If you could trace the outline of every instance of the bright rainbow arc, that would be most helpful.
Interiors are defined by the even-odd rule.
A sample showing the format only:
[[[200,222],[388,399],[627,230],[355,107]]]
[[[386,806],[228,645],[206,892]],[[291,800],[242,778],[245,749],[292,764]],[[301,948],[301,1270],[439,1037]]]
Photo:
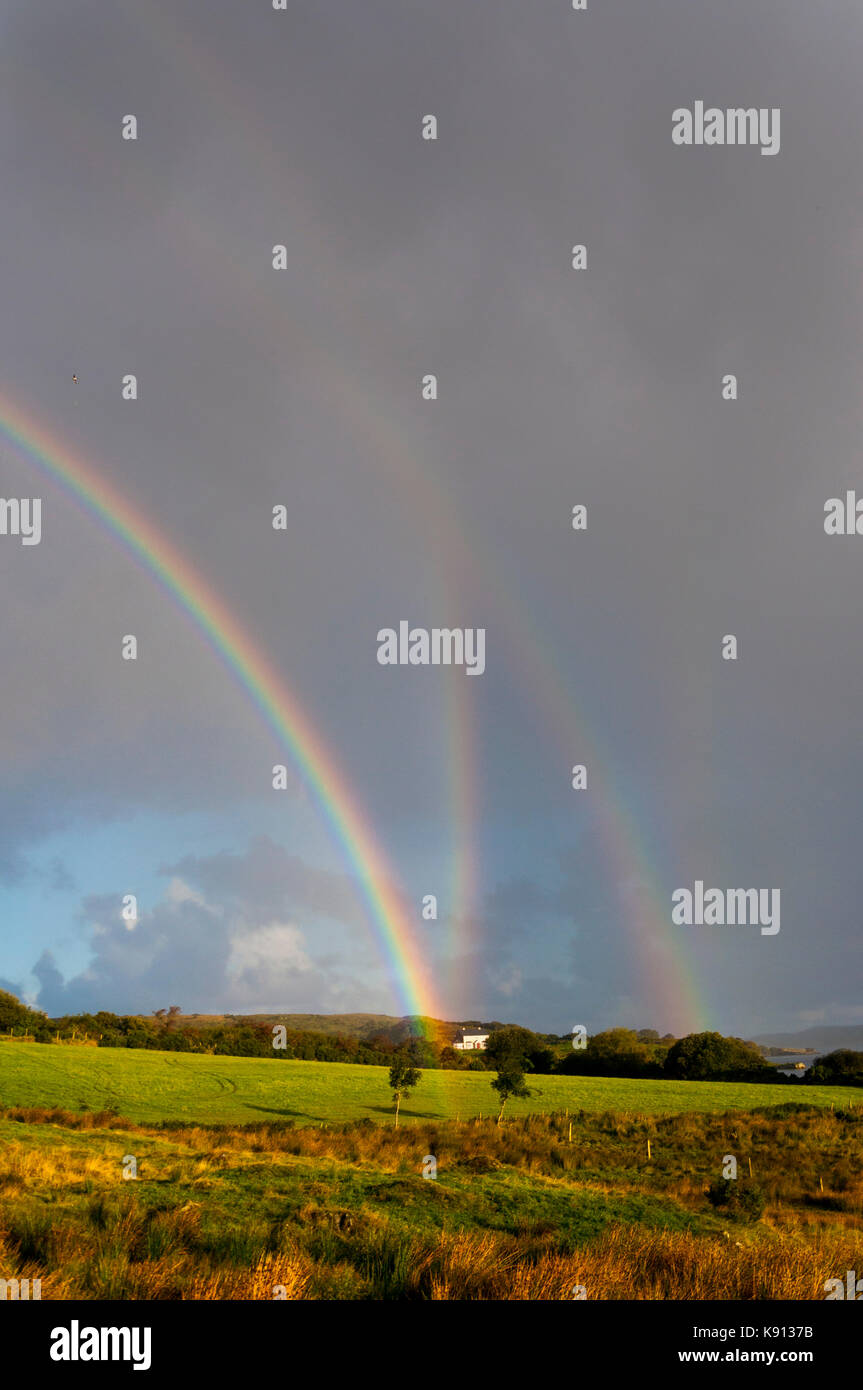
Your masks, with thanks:
[[[71,455],[64,445],[0,394],[0,431],[53,479],[57,481],[129,549],[193,621],[240,685],[247,691],[300,770],[336,840],[357,875],[371,919],[393,972],[406,1014],[442,1017],[426,964],[415,945],[413,925],[395,888],[395,876],[366,824],[359,803],[334,757],[286,684],[215,591],[139,509],[133,507],[92,466]]]
[[[317,360],[333,373],[339,389],[326,398],[375,441],[375,457],[382,471],[404,494],[421,498],[426,514],[436,518],[430,533],[446,536],[454,557],[484,593],[512,655],[511,668],[534,720],[539,706],[550,729],[555,729],[556,749],[572,747],[574,757],[604,772],[597,819],[607,851],[609,867],[617,880],[621,919],[627,926],[634,958],[648,986],[659,1023],[673,1008],[684,1031],[708,1027],[710,1015],[686,943],[673,936],[667,894],[658,883],[646,829],[633,809],[622,780],[613,775],[614,762],[597,731],[597,722],[587,723],[577,694],[554,654],[537,635],[537,621],[491,550],[483,547],[478,529],[471,530],[469,551],[458,515],[407,431],[391,418],[387,403],[368,403],[366,382],[360,389],[329,354],[317,351]],[[454,826],[448,949],[453,959],[470,947],[479,876],[479,847],[475,828],[479,792],[468,688],[453,682],[449,688],[451,797]],[[154,0],[145,8],[121,2],[127,18],[138,23],[146,40],[154,29],[165,57],[175,60],[185,82],[194,67],[202,94],[215,93],[220,107],[229,103],[234,124],[248,132],[257,160],[281,175],[270,126],[256,119],[229,65],[208,49],[199,34],[185,28],[179,15]],[[190,271],[200,269],[203,249],[220,273],[206,282],[208,295],[233,285],[233,247],[219,244],[213,224],[204,217],[186,225]],[[291,218],[302,227],[305,248],[325,246],[329,229],[294,186]],[[325,262],[328,284],[338,279],[334,305],[351,305],[354,297],[337,250]],[[284,328],[271,295],[257,288],[256,311],[277,327],[280,344]],[[647,893],[634,899],[627,886],[635,877],[645,885]],[[254,279],[242,287],[242,304],[247,308]],[[304,339],[304,352],[308,360],[313,347]],[[444,566],[442,589],[450,583]]]

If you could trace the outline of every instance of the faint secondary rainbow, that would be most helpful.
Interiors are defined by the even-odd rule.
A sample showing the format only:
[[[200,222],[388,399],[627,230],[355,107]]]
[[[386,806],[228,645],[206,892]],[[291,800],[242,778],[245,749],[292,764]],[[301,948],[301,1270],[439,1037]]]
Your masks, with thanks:
[[[578,761],[590,767],[591,802],[618,900],[621,923],[631,945],[631,959],[646,989],[658,1024],[667,1028],[674,1019],[682,1033],[711,1027],[711,1011],[697,973],[690,943],[671,923],[671,897],[657,877],[658,854],[649,845],[647,825],[616,771],[613,755],[598,731],[598,719],[586,717],[584,697],[577,696],[557,654],[539,636],[541,625],[476,526],[469,529],[408,430],[395,419],[393,412],[370,402],[365,391],[329,357],[320,352],[316,356],[326,367],[326,379],[338,386],[327,398],[348,416],[353,430],[368,436],[375,443],[372,456],[383,477],[400,488],[410,502],[411,515],[421,515],[426,532],[434,536],[441,551],[441,567],[450,590],[455,591],[455,578],[471,589],[474,603],[493,618],[490,629],[508,650],[508,665],[536,727],[554,739],[554,753],[564,771]],[[477,945],[472,909],[478,904],[479,857],[476,829],[478,815],[477,750],[467,681],[453,684],[450,696],[449,770],[454,824],[465,833],[453,856],[452,899],[456,906],[449,937],[449,951],[456,960]]]
[[[197,626],[215,652],[252,699],[301,772],[337,842],[357,876],[366,906],[407,1014],[442,1016],[430,974],[414,939],[415,929],[396,888],[394,873],[369,828],[357,799],[332,753],[290,689],[221,598],[143,512],[132,505],[90,464],[73,454],[47,429],[0,393],[0,432],[99,521],[128,549]]]
[[[349,376],[328,359],[329,379],[338,384],[330,399],[348,413],[352,427],[374,439],[373,457],[383,476],[400,486],[444,551],[441,564],[452,586],[454,575],[471,587],[475,601],[494,618],[491,629],[509,650],[508,665],[536,727],[555,740],[555,754],[565,772],[571,763],[582,762],[590,768],[591,804],[618,899],[621,923],[631,944],[631,959],[645,986],[658,1024],[667,1028],[674,1019],[681,1033],[711,1027],[711,1011],[697,973],[690,942],[671,923],[671,897],[657,878],[658,853],[648,847],[647,822],[625,790],[611,751],[598,731],[598,720],[586,717],[583,697],[577,697],[557,655],[537,636],[542,627],[490,547],[484,543],[479,527],[467,530],[464,521],[407,432],[386,409],[374,408]],[[465,682],[453,687],[450,715],[450,779],[455,823],[469,832],[453,861],[453,900],[459,905],[449,937],[455,958],[471,951],[475,932],[470,909],[478,897],[476,736]]]
[[[598,729],[598,719],[586,720],[583,706],[558,658],[536,634],[542,628],[491,548],[483,545],[479,528],[470,528],[469,544],[463,519],[422,455],[414,433],[398,422],[388,403],[369,399],[367,382],[356,381],[332,355],[315,346],[313,334],[302,333],[303,359],[316,362],[328,384],[327,401],[373,441],[375,463],[414,507],[420,503],[424,536],[445,547],[439,583],[453,596],[460,581],[482,597],[510,651],[510,667],[533,719],[540,708],[546,733],[554,732],[555,755],[590,764],[594,808],[634,958],[659,1015],[674,1012],[688,1029],[707,1026],[710,1013],[689,946],[671,927],[669,897],[658,877],[646,818],[638,813]],[[448,685],[448,758],[452,839],[447,955],[454,961],[477,945],[480,856],[477,826],[479,796],[476,736],[467,681]],[[272,127],[255,118],[233,71],[196,31],[185,27],[175,10],[154,0],[145,8],[120,0],[124,10],[147,37],[156,31],[165,57],[175,62],[185,81],[194,68],[205,92],[212,92],[220,107],[229,106],[234,127],[247,130],[254,150],[254,167],[272,170],[271,183],[282,176]],[[277,344],[284,342],[284,313],[269,290],[247,276],[239,296],[233,294],[238,275],[233,247],[219,242],[217,225],[209,218],[196,218],[185,225],[190,275],[211,261],[220,274],[207,276],[207,294],[234,295],[247,309],[253,295],[259,321],[274,324]],[[291,225],[301,235],[306,255],[332,242],[332,231],[298,187],[302,169],[294,162],[291,172]],[[326,281],[336,287],[331,307],[349,319],[360,311],[337,244],[326,259]]]

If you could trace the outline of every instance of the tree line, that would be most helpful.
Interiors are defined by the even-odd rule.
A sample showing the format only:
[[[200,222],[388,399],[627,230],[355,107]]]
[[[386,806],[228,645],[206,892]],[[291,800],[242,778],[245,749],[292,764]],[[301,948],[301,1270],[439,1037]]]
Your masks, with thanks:
[[[0,1034],[32,1037],[40,1043],[89,1041],[103,1047],[173,1051],[211,1055],[278,1058],[355,1063],[409,1070],[461,1069],[509,1075],[516,1089],[504,1087],[507,1100],[530,1074],[766,1082],[796,1086],[807,1083],[863,1086],[863,1053],[841,1048],[818,1059],[802,1078],[785,1076],[767,1061],[754,1043],[708,1031],[677,1038],[649,1029],[614,1028],[589,1036],[581,1047],[574,1047],[572,1035],[540,1034],[514,1025],[494,1028],[485,1049],[461,1053],[445,1042],[414,1036],[397,1042],[383,1034],[366,1039],[285,1027],[284,1046],[274,1049],[272,1025],[258,1020],[236,1019],[190,1025],[177,1005],[154,1011],[150,1017],[120,1015],[104,1011],[51,1018],[25,1005],[13,995],[0,990]]]

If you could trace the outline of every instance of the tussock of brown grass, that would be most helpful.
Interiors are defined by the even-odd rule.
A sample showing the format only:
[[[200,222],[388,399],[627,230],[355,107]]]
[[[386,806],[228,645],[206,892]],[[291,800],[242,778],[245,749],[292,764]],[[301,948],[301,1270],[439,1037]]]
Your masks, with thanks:
[[[737,1249],[733,1242],[710,1240],[679,1232],[648,1233],[616,1226],[576,1255],[542,1255],[536,1262],[520,1259],[515,1248],[502,1254],[499,1241],[490,1235],[479,1237],[464,1235],[444,1242],[429,1266],[428,1292],[433,1299],[460,1300],[549,1300],[574,1299],[580,1287],[588,1300],[803,1300],[824,1299],[824,1271],[852,1268],[855,1241],[826,1241],[813,1246],[793,1245]]]
[[[121,1169],[117,1158],[106,1154],[80,1153],[69,1150],[6,1150],[0,1154],[0,1198],[8,1198],[15,1194],[30,1191],[42,1192],[52,1189],[68,1190],[76,1185],[115,1181]]]
[[[132,1123],[119,1116],[114,1110],[73,1112],[56,1107],[0,1107],[0,1118],[30,1124],[53,1124],[69,1128],[83,1130],[110,1128],[129,1130],[136,1128]]]
[[[303,1299],[308,1291],[314,1268],[313,1262],[298,1256],[268,1254],[262,1257],[251,1272],[235,1269],[222,1270],[207,1276],[197,1276],[189,1284],[186,1298],[250,1300],[273,1300],[277,1298],[292,1301]]]

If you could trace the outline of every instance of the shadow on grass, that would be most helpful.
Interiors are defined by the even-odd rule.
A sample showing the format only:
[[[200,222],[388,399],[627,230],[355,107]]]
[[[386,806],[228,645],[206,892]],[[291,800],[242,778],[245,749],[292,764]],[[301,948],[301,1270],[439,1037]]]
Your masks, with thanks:
[[[435,1112],[427,1112],[411,1110],[402,1105],[399,1114],[400,1121],[409,1118],[432,1120],[442,1122],[442,1117]],[[367,1106],[366,1109],[374,1113],[385,1115],[394,1121],[395,1117],[394,1106]]]
[[[245,1108],[263,1113],[288,1118],[303,1118],[315,1121],[320,1121],[323,1117],[313,1115],[307,1112],[285,1108],[268,1107],[247,1103]]]

